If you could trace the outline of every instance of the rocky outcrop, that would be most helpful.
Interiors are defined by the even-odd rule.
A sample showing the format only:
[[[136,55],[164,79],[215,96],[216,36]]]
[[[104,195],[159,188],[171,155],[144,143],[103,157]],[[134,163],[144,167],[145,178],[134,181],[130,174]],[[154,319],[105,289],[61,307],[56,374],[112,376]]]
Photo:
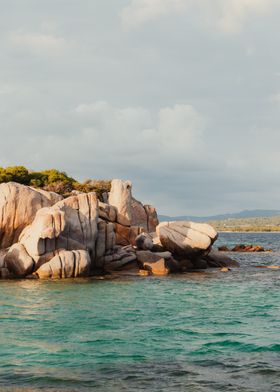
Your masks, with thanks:
[[[92,262],[94,262],[96,253],[96,242],[98,234],[97,222],[98,216],[97,199],[95,193],[89,193],[70,197],[57,203],[52,207],[43,208],[38,211],[31,225],[27,226],[23,231],[19,239],[19,243],[10,248],[5,258],[5,261],[9,269],[18,276],[23,276],[36,271],[43,265],[51,261],[60,250],[71,251],[75,250],[79,251],[83,250],[87,252]]]
[[[25,227],[31,224],[38,210],[44,207],[48,207],[53,205],[56,198],[55,194],[46,195],[44,191],[38,191],[30,187],[12,182],[0,184],[0,248],[6,248],[17,242],[21,233]]]
[[[130,181],[125,181],[117,179],[113,179],[111,183],[111,188],[109,196],[109,204],[116,207],[117,211],[117,222],[122,225],[127,226],[131,226],[132,215],[131,210],[132,196],[131,192],[132,184]]]
[[[180,257],[203,255],[210,251],[211,246],[218,236],[217,232],[210,226],[211,225],[184,221],[179,221],[177,222],[164,222],[158,225],[156,230],[163,247],[173,253]]]
[[[13,183],[0,185],[0,277],[5,278],[21,278],[32,274],[42,279],[57,279],[82,277],[97,273],[134,273],[144,275],[160,275],[204,269],[209,267],[226,268],[239,265],[235,261],[218,252],[211,249],[217,237],[216,231],[207,224],[188,222],[165,222],[158,225],[157,213],[154,207],[142,203],[131,197],[131,185],[130,181],[113,180],[108,204],[97,200],[95,192],[88,193],[76,192],[71,196],[64,199],[54,193],[44,191]]]

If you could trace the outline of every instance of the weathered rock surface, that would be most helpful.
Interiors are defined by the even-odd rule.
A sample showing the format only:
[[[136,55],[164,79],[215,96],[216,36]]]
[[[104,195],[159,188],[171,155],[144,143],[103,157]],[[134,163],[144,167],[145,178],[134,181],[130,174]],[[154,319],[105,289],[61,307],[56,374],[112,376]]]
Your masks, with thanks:
[[[171,258],[172,258],[172,256],[171,252],[165,251],[167,252],[156,252],[146,251],[142,250],[144,251],[136,251],[136,253],[137,259],[139,263],[152,262],[158,261],[162,258],[166,259],[167,260]]]
[[[133,247],[129,245],[130,246],[120,247],[116,247],[113,253],[109,254],[110,255],[105,256],[105,267],[104,265],[105,270],[110,271],[119,270],[125,268],[126,270],[128,265],[133,264],[134,268],[138,265],[132,262],[136,262],[136,255],[135,251]]]
[[[21,233],[25,227],[32,223],[37,211],[43,207],[47,207],[53,205],[54,197],[47,192],[40,192],[27,186],[12,182],[0,184],[0,248],[6,248],[17,242]]]
[[[57,252],[56,256],[55,256],[47,263],[43,265],[36,271],[36,275],[41,279],[45,279],[54,278],[56,279],[67,278],[84,277],[89,275],[90,270],[91,260],[88,252],[84,250],[68,251],[63,250]]]
[[[99,217],[104,220],[111,222],[116,222],[117,220],[117,208],[113,206],[99,201],[98,205],[99,209]]]
[[[13,277],[12,273],[8,270],[6,265],[5,262],[5,257],[8,251],[8,249],[0,249],[0,278],[2,279],[11,278]]]
[[[84,250],[88,252],[93,263],[96,252],[95,246],[98,233],[97,224],[98,214],[97,201],[95,193],[89,193],[70,197],[55,204],[53,207],[43,208],[38,211],[32,224],[25,228],[20,237],[19,242],[19,247],[16,249],[11,248],[7,254],[5,259],[9,260],[13,259],[13,263],[10,261],[11,270],[16,271],[15,265],[19,265],[19,270],[21,275],[27,275],[30,271],[31,261],[22,262],[24,249],[33,261],[33,271],[37,270],[44,264],[48,262],[56,255],[57,251],[64,250],[68,251],[77,250]]]
[[[162,258],[157,261],[153,262],[144,262],[143,265],[143,269],[147,270],[148,271],[154,275],[157,275],[162,276],[167,275],[170,273],[170,269],[168,267],[168,261],[163,258]]]
[[[124,246],[129,245],[135,245],[136,243],[136,238],[145,230],[141,227],[135,226],[124,226],[117,223],[115,225],[116,240],[116,244]]]
[[[117,222],[122,225],[127,226],[131,226],[132,215],[131,210],[132,196],[131,192],[132,184],[130,181],[125,181],[117,179],[113,179],[111,183],[111,188],[109,196],[109,204],[117,208]]]
[[[218,251],[214,249],[211,249],[207,256],[204,257],[207,263],[208,267],[212,268],[227,267],[240,267],[240,264],[236,261],[226,255],[222,252]]]
[[[158,227],[159,222],[157,214],[156,208],[150,205],[146,205],[144,206],[147,216],[147,229],[149,233],[157,231],[156,230],[157,225]]]
[[[35,265],[35,263],[31,256],[28,254],[25,248],[22,244],[18,243],[13,245],[12,245],[5,257],[5,264],[9,271],[18,277],[23,277],[33,272]]]
[[[131,209],[131,225],[134,226],[139,226],[143,227],[146,232],[148,231],[148,219],[146,211],[142,203],[134,198],[132,196]]]
[[[50,201],[51,205],[53,205],[62,200],[63,200],[63,196],[51,191],[47,191],[43,190],[44,189],[29,187],[32,189],[37,192],[38,192],[44,196]]]
[[[142,270],[146,268],[147,262],[150,266],[155,263],[160,262],[163,258],[165,261],[165,268],[168,269],[168,273],[172,273],[179,272],[181,271],[181,267],[178,261],[173,258],[171,253],[167,251],[165,252],[161,252],[141,251],[136,251],[136,254],[139,267]]]
[[[186,256],[193,256],[206,253],[210,250],[211,246],[216,239],[218,235],[214,228],[207,224],[197,223],[193,222],[179,221],[177,222],[164,222],[159,224],[156,230],[161,243],[164,248],[179,256],[185,257]]]
[[[140,250],[152,250],[154,246],[153,240],[151,236],[147,233],[143,232],[136,237],[135,242],[136,247]]]
[[[140,226],[144,228],[145,232],[149,232],[148,233],[156,231],[156,227],[159,223],[157,214],[156,209],[152,206],[148,205],[144,205],[139,201],[134,198],[132,198],[131,211],[132,216],[131,225],[134,226]]]

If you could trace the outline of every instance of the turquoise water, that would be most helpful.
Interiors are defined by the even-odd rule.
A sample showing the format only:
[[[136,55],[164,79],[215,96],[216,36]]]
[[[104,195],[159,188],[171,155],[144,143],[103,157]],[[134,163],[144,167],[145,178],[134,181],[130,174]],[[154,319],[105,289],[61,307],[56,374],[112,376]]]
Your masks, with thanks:
[[[131,277],[108,280],[51,281],[43,282],[35,280],[0,281],[0,391],[190,391],[280,391],[280,270],[256,269],[257,264],[280,264],[280,234],[244,235],[241,242],[237,234],[222,234],[218,243],[225,244],[242,242],[262,244],[275,250],[273,254],[236,254],[235,258],[241,261],[242,267],[229,273],[213,271],[157,278],[137,278]]]

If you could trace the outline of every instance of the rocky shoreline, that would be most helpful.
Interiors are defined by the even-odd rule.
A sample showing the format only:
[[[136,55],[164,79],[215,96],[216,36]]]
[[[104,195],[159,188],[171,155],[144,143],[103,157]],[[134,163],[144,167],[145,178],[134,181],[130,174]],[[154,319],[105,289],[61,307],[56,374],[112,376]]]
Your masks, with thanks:
[[[118,271],[134,270],[141,276],[152,275],[163,275],[212,268],[220,268],[239,267],[238,263],[212,247],[218,236],[214,228],[207,224],[183,221],[159,223],[156,210],[153,206],[144,205],[132,196],[132,182],[114,179],[112,183],[110,192],[102,195],[101,201],[94,192],[86,193],[74,191],[72,196],[65,198],[53,192],[50,192],[13,182],[0,184],[0,278],[7,279],[33,277],[44,279],[56,279],[82,277],[106,274]]]

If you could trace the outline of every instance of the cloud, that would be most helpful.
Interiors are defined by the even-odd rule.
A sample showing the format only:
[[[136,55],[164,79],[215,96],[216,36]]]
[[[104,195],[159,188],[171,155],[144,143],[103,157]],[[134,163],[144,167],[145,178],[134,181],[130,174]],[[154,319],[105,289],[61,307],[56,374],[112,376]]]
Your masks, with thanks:
[[[221,30],[227,33],[235,33],[240,31],[246,22],[249,17],[256,15],[262,15],[271,7],[275,4],[274,0],[228,0],[226,1],[222,0],[217,1],[218,13],[218,25]]]
[[[136,28],[148,22],[167,15],[170,17],[171,13],[176,14],[180,14],[187,11],[196,13],[196,18],[205,22],[212,28],[214,27],[226,33],[235,33],[240,31],[249,17],[256,15],[262,15],[268,10],[277,5],[276,0],[195,0],[131,0],[130,4],[122,9],[121,15],[123,26],[128,29]]]
[[[277,94],[272,94],[268,99],[268,101],[272,103],[273,104],[275,104],[280,105],[280,93],[275,93]]]
[[[52,35],[46,34],[36,34],[17,32],[12,32],[9,36],[9,43],[14,47],[22,51],[26,51],[39,55],[43,54],[50,55],[56,55],[60,53],[66,46],[66,39]]]
[[[182,10],[184,10],[187,2],[186,0],[132,0],[131,3],[122,10],[121,15],[122,20],[123,24],[126,28],[130,28],[137,27],[149,21],[165,15],[167,15],[171,12],[179,12]]]
[[[158,158],[162,157],[166,160],[173,160],[173,162],[183,162],[195,146],[199,143],[204,125],[204,121],[201,114],[197,112],[193,106],[188,104],[175,105],[171,107],[162,108],[155,114],[143,107],[130,107],[122,108],[114,107],[105,102],[97,102],[90,104],[81,104],[75,110],[83,127],[79,138],[85,143],[95,143],[98,139],[101,152],[104,148],[111,154],[118,152],[124,155],[135,156],[141,155],[146,163],[153,159],[156,152]]]

